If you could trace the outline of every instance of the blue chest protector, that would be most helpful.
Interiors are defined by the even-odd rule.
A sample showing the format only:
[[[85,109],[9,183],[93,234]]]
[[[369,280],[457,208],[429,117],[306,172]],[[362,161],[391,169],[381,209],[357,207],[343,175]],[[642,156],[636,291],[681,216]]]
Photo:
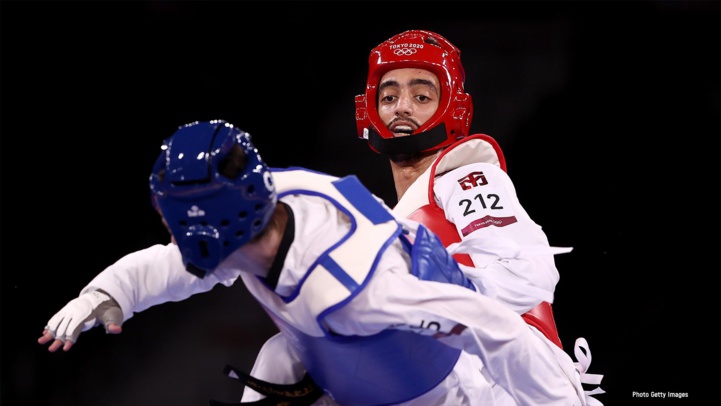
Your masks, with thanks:
[[[404,402],[422,395],[440,383],[452,370],[460,354],[460,350],[444,345],[432,337],[401,330],[387,330],[373,336],[338,336],[323,327],[322,319],[347,303],[360,292],[373,275],[379,258],[395,239],[400,238],[412,259],[412,273],[421,279],[456,284],[474,289],[437,237],[421,225],[412,243],[403,232],[401,226],[353,175],[340,179],[299,169],[273,173],[281,197],[286,194],[310,194],[326,198],[348,215],[352,223],[351,234],[366,232],[364,239],[354,241],[349,235],[322,255],[308,274],[318,273],[327,278],[324,287],[307,277],[301,284],[312,286],[300,288],[292,297],[282,299],[289,307],[282,312],[272,312],[266,307],[270,316],[297,352],[313,381],[342,405],[389,405]],[[298,312],[297,307],[303,307],[300,313],[313,315],[323,336],[312,335],[300,330],[281,314]],[[349,244],[356,255],[371,256],[370,266],[365,269],[355,269],[358,261],[344,259],[349,255],[333,255]],[[328,300],[320,298],[335,294],[327,291],[344,291],[341,295]],[[382,239],[374,244],[368,235],[376,235]],[[341,288],[328,287],[328,280],[338,284]],[[299,187],[298,177],[305,178],[304,187]],[[375,233],[375,228],[385,224],[384,231]]]

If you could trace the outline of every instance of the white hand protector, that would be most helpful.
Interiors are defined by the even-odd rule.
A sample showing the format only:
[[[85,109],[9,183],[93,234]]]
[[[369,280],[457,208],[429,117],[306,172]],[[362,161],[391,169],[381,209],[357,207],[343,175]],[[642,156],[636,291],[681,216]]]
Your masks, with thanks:
[[[85,331],[99,324],[106,326],[110,323],[114,323],[120,326],[123,321],[123,316],[122,311],[117,302],[108,295],[101,291],[95,291],[86,293],[71,301],[49,320],[45,329],[49,331],[55,339],[58,339],[64,342],[68,340],[75,343],[81,332]]]

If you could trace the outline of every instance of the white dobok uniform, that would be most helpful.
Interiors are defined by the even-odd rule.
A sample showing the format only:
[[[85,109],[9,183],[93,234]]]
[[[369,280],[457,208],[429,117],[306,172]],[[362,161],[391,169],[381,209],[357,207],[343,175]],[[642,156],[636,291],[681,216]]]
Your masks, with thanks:
[[[495,405],[493,383],[501,386],[516,405],[594,405],[584,392],[578,365],[562,350],[529,325],[500,298],[502,292],[520,292],[537,303],[548,299],[558,275],[551,275],[537,285],[512,290],[503,278],[475,276],[470,288],[461,284],[457,268],[441,266],[448,252],[415,221],[393,218],[381,201],[368,193],[354,177],[338,178],[296,168],[273,171],[280,203],[287,205],[291,214],[286,232],[293,242],[277,255],[282,258],[275,287],[253,274],[242,272],[242,259],[233,254],[215,271],[201,280],[185,270],[177,245],[156,245],[124,256],[93,279],[81,293],[102,289],[119,303],[126,321],[135,313],[164,302],[184,300],[194,294],[208,291],[218,284],[230,286],[240,277],[279,328],[281,333],[267,342],[289,353],[284,362],[264,362],[264,347],[251,373],[258,378],[277,383],[295,383],[306,369],[327,393],[315,403],[342,404]],[[478,255],[498,255],[501,249],[504,257],[547,256],[566,251],[549,247],[531,236],[526,245],[503,245],[484,239],[488,249],[473,248]],[[419,252],[431,248],[432,261]],[[246,391],[243,401],[252,400],[253,391]],[[516,303],[518,310],[533,305]],[[522,212],[504,212],[504,216],[518,215]]]

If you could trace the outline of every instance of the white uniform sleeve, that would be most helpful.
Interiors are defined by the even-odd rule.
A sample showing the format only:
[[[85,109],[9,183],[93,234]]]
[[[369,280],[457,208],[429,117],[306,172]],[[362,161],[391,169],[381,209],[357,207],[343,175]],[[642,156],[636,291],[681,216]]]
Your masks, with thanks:
[[[559,275],[553,259],[553,254],[570,251],[570,249],[555,249],[549,246],[547,237],[539,225],[532,220],[519,202],[513,183],[506,173],[497,166],[486,163],[474,163],[457,168],[435,179],[434,190],[436,202],[444,211],[447,219],[455,225],[461,239],[459,246],[449,246],[449,252],[468,252],[474,263],[474,268],[463,267],[469,278],[480,286],[491,286],[496,298],[521,315],[543,301],[551,303]]]
[[[158,244],[126,255],[97,275],[87,286],[82,289],[81,294],[95,290],[101,289],[106,292],[117,301],[123,312],[124,320],[131,318],[135,312],[139,312],[155,305],[171,301],[180,301],[186,299],[194,294],[209,291],[219,282],[228,287],[237,279],[238,274],[223,270],[216,271],[202,279],[197,277],[185,270],[177,245],[170,243],[166,245]]]

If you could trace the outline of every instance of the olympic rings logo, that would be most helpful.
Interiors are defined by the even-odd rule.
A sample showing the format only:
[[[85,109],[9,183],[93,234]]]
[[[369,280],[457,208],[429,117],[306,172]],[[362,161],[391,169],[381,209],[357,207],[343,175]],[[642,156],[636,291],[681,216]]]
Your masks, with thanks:
[[[416,48],[404,48],[400,49],[396,49],[392,52],[397,56],[409,56],[414,54],[418,51],[417,50]]]

